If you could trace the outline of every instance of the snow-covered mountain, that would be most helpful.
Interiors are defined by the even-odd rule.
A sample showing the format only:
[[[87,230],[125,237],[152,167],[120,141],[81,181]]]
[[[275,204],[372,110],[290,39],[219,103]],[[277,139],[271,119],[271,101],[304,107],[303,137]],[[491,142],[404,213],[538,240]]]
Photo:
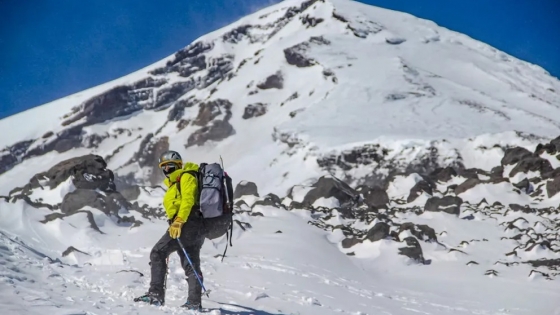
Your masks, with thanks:
[[[167,227],[161,216],[162,176],[157,167],[157,155],[170,148],[179,151],[185,159],[195,162],[225,160],[225,167],[237,184],[234,244],[223,264],[216,258],[226,240],[208,240],[203,249],[203,271],[214,295],[206,304],[222,305],[221,314],[407,314],[411,313],[440,314],[560,314],[560,237],[560,82],[541,68],[515,58],[471,38],[409,15],[345,0],[289,0],[264,9],[202,37],[171,56],[127,76],[4,119],[0,121],[0,215],[0,307],[13,313],[148,314],[154,309],[133,304],[132,297],[146,290],[149,250]],[[186,286],[176,256],[172,258],[167,305],[161,311],[176,314]]]

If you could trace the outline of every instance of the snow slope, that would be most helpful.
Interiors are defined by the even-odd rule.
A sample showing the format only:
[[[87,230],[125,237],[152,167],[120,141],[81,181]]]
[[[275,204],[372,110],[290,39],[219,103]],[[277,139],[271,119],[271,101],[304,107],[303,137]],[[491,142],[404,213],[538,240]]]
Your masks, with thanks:
[[[120,209],[118,215],[133,215],[138,225],[125,224],[91,205],[64,217],[46,220],[65,212],[30,203],[57,205],[76,190],[71,177],[56,187],[21,189],[35,176],[62,161],[92,153],[101,156],[114,173],[118,190],[139,189],[132,201],[157,209],[161,202],[160,174],[156,167],[158,154],[170,148],[179,151],[186,160],[197,162],[223,159],[236,184],[243,180],[255,182],[261,197],[244,195],[237,209],[234,244],[223,263],[215,256],[221,254],[226,239],[204,243],[202,262],[208,288],[214,292],[204,305],[221,308],[215,314],[545,314],[560,314],[558,270],[529,264],[528,260],[560,260],[559,220],[560,146],[553,143],[560,132],[560,82],[541,68],[515,58],[471,38],[409,15],[345,0],[306,1],[288,0],[264,9],[202,37],[175,54],[124,77],[1,120],[0,124],[0,307],[12,314],[152,314],[155,308],[134,304],[131,299],[145,291],[149,282],[149,250],[166,229],[166,222],[131,209]],[[379,186],[388,197],[379,208],[353,208],[349,216],[341,192],[327,189],[309,205],[303,205],[318,191],[311,185],[330,173],[352,186]],[[170,314],[186,313],[177,307],[185,299],[186,285],[176,255],[172,256],[166,305],[157,311]],[[427,209],[431,199],[460,197],[462,204],[443,205],[443,210],[456,205],[459,215]],[[412,234],[422,249],[423,263],[398,253]],[[433,229],[437,239],[421,237],[405,228],[407,221]],[[283,207],[258,205],[267,193],[278,194]],[[380,238],[376,226],[388,227]],[[521,151],[508,155],[514,146]]]
[[[358,257],[344,255],[329,239],[333,235],[304,223],[305,212],[290,212],[270,207],[260,207],[253,210],[265,213],[264,217],[252,217],[246,214],[237,217],[253,226],[245,232],[236,229],[233,245],[223,263],[213,256],[222,253],[223,241],[218,243],[206,242],[202,253],[202,269],[206,279],[206,285],[213,293],[202,301],[206,307],[222,309],[217,314],[447,314],[452,313],[475,314],[559,314],[558,287],[555,281],[515,280],[504,277],[482,277],[478,267],[458,270],[453,263],[454,257],[435,250],[429,255],[439,267],[416,265],[409,266],[405,258],[390,254],[385,247],[392,247],[390,243],[363,244]],[[1,234],[0,278],[2,282],[0,306],[10,314],[152,314],[155,307],[135,304],[132,299],[146,290],[149,282],[148,257],[151,243],[155,243],[166,226],[164,221],[154,222],[139,229],[126,230],[107,224],[102,229],[108,234],[94,236],[87,242],[81,236],[87,230],[68,222],[52,222],[52,226],[29,225],[29,215],[38,216],[38,209],[23,208],[9,214],[2,210],[2,230],[12,230]],[[168,280],[167,305],[159,309],[163,314],[188,314],[177,307],[185,300],[186,284],[177,255],[172,255]],[[61,237],[52,232],[64,232],[75,236],[71,242],[79,249],[90,254],[73,253],[56,261],[53,249]],[[486,227],[480,226],[486,237],[493,239],[498,237]],[[426,217],[429,221],[438,220],[442,225],[455,224],[442,218]],[[477,230],[469,233],[480,235]]]

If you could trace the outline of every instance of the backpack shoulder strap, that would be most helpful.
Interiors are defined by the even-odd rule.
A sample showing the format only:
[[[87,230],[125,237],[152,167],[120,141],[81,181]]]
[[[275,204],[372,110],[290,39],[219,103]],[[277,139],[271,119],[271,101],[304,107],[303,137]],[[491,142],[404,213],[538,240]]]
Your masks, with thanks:
[[[179,193],[181,193],[180,186],[180,182],[182,175],[186,173],[189,174],[195,178],[199,184],[197,186],[197,191],[199,197],[200,195],[201,188],[200,183],[200,172],[195,170],[184,170],[177,178],[176,183]]]

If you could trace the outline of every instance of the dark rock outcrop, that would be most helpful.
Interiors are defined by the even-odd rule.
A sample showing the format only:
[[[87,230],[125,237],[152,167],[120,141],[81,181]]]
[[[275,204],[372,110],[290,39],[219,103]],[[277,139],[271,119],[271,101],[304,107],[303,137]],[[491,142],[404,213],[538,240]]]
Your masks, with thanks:
[[[257,84],[257,88],[265,90],[274,88],[277,89],[282,89],[283,87],[283,76],[282,74],[279,70],[278,72],[266,78],[264,82]]]
[[[31,178],[30,182],[23,187],[12,190],[9,197],[14,200],[22,199],[33,207],[44,207],[51,210],[60,209],[60,213],[56,212],[48,215],[41,222],[46,223],[50,221],[81,213],[86,213],[91,227],[95,230],[101,232],[95,221],[93,213],[89,210],[84,210],[84,206],[100,210],[108,216],[114,218],[117,224],[125,226],[137,226],[142,224],[131,216],[121,216],[133,209],[145,213],[148,207],[141,208],[137,203],[132,204],[116,190],[113,172],[106,168],[107,164],[100,156],[90,154],[69,159],[52,166],[48,171],[37,174]],[[68,191],[59,203],[52,205],[43,203],[39,200],[32,200],[30,197],[34,189],[54,189],[68,180],[73,186],[68,185]]]
[[[424,192],[430,195],[434,194],[433,193],[432,185],[426,181],[425,180],[421,180],[416,183],[411,189],[408,197],[407,198],[407,203],[413,202],[415,200]]]
[[[253,205],[253,207],[258,205],[265,206],[272,206],[278,208],[285,208],[282,204],[282,200],[276,195],[271,193],[269,193],[260,200],[257,200]],[[257,195],[258,197],[258,192]]]
[[[382,222],[378,222],[368,231],[366,235],[366,239],[371,240],[369,241],[374,242],[389,237],[390,233],[390,226],[386,223]]]
[[[432,242],[433,241],[437,241],[437,237],[434,229],[426,225],[418,225],[411,222],[407,222],[402,224],[401,223],[398,233],[399,234],[407,230],[412,234],[418,239]]]
[[[305,206],[311,206],[314,202],[320,198],[324,198],[327,199],[332,197],[336,198],[339,202],[341,206],[347,203],[351,202],[355,202],[359,196],[357,192],[348,185],[339,179],[332,176],[323,176],[318,179],[318,181],[312,185],[312,189],[308,191],[303,200],[302,204]]]
[[[254,104],[250,104],[245,107],[243,116],[242,117],[243,119],[247,119],[257,117],[264,115],[267,111],[267,104],[260,103],[256,103]]]
[[[365,203],[370,206],[377,208],[386,208],[389,203],[389,197],[386,191],[379,187],[375,187],[361,186],[356,189],[358,193],[362,194]]]
[[[164,176],[158,167],[158,159],[161,154],[169,149],[168,136],[160,137],[155,137],[153,133],[149,133],[141,142],[137,151],[132,158],[127,164],[133,163],[137,163],[140,168],[146,167],[151,169],[150,175],[147,179],[151,185],[159,185],[164,178]]]
[[[286,60],[288,64],[293,65],[299,67],[309,67],[318,63],[315,60],[306,56],[305,53],[308,49],[310,49],[312,44],[319,45],[328,45],[331,43],[322,37],[311,37],[309,40],[288,48],[284,49],[284,55]]]
[[[259,197],[257,185],[253,182],[247,181],[241,181],[236,185],[233,198],[236,199],[246,195],[252,195],[258,197]]]
[[[397,250],[399,250],[399,254],[402,255],[406,256],[417,262],[424,264],[425,262],[422,249],[420,244],[416,238],[411,236],[406,238],[402,241],[406,243],[406,247],[402,247]]]
[[[209,141],[220,141],[236,133],[233,127],[229,122],[232,114],[231,111],[232,104],[229,100],[218,99],[209,102],[201,103],[198,116],[192,123],[203,127],[197,130],[190,135],[185,146],[187,148],[196,145],[202,145]],[[216,120],[214,119],[221,115],[225,115],[222,120]]]
[[[460,215],[460,207],[463,202],[460,197],[452,196],[446,196],[442,198],[438,197],[432,197],[429,199],[427,201],[424,208],[425,211],[438,212],[443,212],[456,215]]]

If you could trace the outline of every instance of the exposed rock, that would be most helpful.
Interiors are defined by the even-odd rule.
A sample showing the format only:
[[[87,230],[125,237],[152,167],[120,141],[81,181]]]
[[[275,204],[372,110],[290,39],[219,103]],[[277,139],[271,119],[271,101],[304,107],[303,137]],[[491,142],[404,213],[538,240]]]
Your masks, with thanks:
[[[193,106],[199,103],[199,100],[198,100],[193,97],[194,98],[183,99],[185,100],[180,100],[175,103],[173,107],[168,113],[168,121],[180,121],[184,115],[185,109]]]
[[[455,187],[453,191],[456,195],[458,195],[465,192],[470,189],[471,189],[480,184],[497,184],[503,182],[509,182],[509,179],[500,177],[496,177],[488,180],[481,180],[477,178],[469,178],[462,183]]]
[[[494,167],[491,169],[490,176],[492,178],[501,178],[503,175],[504,169],[502,165]]]
[[[221,37],[224,42],[228,42],[233,44],[237,44],[249,35],[249,32],[253,27],[254,26],[247,24],[238,27],[226,33]]]
[[[197,118],[193,122],[194,125],[203,126],[207,126],[209,122],[213,120],[220,115],[225,114],[226,116],[230,115],[230,111],[232,104],[228,100],[219,99],[208,102],[204,102],[199,105],[199,112]]]
[[[460,184],[454,189],[454,193],[458,195],[465,192],[470,189],[481,183],[482,181],[477,178],[469,178]]]
[[[403,242],[405,242],[407,246],[399,248],[399,254],[402,255],[406,256],[420,263],[424,264],[425,262],[423,255],[423,252],[420,244],[417,239],[411,236],[404,239]]]
[[[184,82],[178,82],[173,84],[169,87],[163,88],[158,91],[156,97],[155,103],[153,105],[144,107],[147,109],[157,109],[167,107],[166,105],[170,105],[177,100],[182,96],[190,91],[194,89],[195,85],[194,81],[186,81]]]
[[[560,175],[558,175],[552,180],[547,182],[546,187],[547,194],[548,198],[550,198],[557,194],[560,190]]]
[[[515,164],[524,159],[533,155],[531,152],[524,148],[520,147],[513,147],[515,148],[510,148],[505,150],[504,156],[501,160],[501,164],[502,166]]]
[[[422,180],[420,181],[419,181],[411,188],[410,193],[407,199],[407,203],[413,202],[415,200],[424,192],[430,195],[434,194],[433,193],[432,187],[427,181],[423,180]]]
[[[467,178],[479,179],[479,175],[489,176],[492,175],[488,172],[477,168],[470,168],[468,169],[464,169],[457,173],[459,174],[457,175]]]
[[[364,198],[365,203],[376,208],[384,208],[386,209],[389,202],[389,197],[386,191],[379,187],[375,187],[361,186],[356,189],[357,192],[362,194]]]
[[[26,152],[30,146],[35,140],[28,140],[24,141],[21,141],[0,151],[0,174],[1,174],[9,170],[19,163],[20,160],[24,157]]]
[[[87,126],[134,113],[143,107],[136,102],[131,102],[129,94],[132,90],[132,88],[128,86],[117,86],[101,94],[91,98],[78,107],[74,108],[72,113],[72,117],[64,121],[61,125],[66,126],[79,120],[85,118],[85,122],[82,123],[83,126]]]
[[[341,242],[341,246],[346,249],[347,248],[349,248],[357,244],[361,243],[361,241],[359,238],[353,237],[351,238],[346,238]]]
[[[322,45],[328,45],[331,43],[322,37],[311,37],[308,41],[300,43],[294,46],[284,49],[284,55],[288,64],[297,66],[298,67],[309,67],[315,65],[317,62],[311,58],[305,57],[305,51],[311,47],[311,44]]]
[[[382,222],[378,222],[367,232],[366,239],[371,240],[369,241],[374,242],[389,237],[390,226],[386,223]]]
[[[32,177],[29,184],[24,187],[24,191],[44,186],[48,186],[52,190],[71,177],[73,185],[78,189],[98,189],[104,191],[115,191],[114,176],[111,170],[106,169],[107,164],[101,156],[89,154],[88,155],[72,158],[61,162],[50,168],[47,172],[39,173]]]
[[[124,189],[120,190],[121,195],[128,201],[132,201],[136,200],[139,196],[141,192],[140,189],[140,187],[136,185],[132,185]]]
[[[432,242],[433,241],[437,241],[437,237],[434,229],[426,225],[417,225],[411,222],[408,222],[401,224],[398,233],[399,234],[407,230],[412,234],[419,240],[424,240]]]
[[[559,136],[548,143],[543,145],[544,144],[539,143],[535,149],[535,153],[536,155],[540,155],[546,152],[551,155],[555,155],[560,152],[560,136]]]
[[[173,60],[167,62],[166,67],[157,69],[152,72],[152,74],[160,74],[168,72],[170,67],[179,63],[189,58],[193,58],[194,57],[199,56],[213,49],[215,43],[211,42],[197,41],[178,51],[175,55]]]
[[[242,117],[243,119],[247,119],[264,115],[267,111],[267,104],[260,103],[256,103],[254,104],[250,104],[245,107],[244,113]]]
[[[301,20],[303,25],[306,25],[307,28],[312,27],[314,27],[324,21],[324,19],[322,18],[318,18],[312,17],[309,15],[305,15],[299,18]]]
[[[386,42],[389,44],[396,45],[398,45],[405,42],[406,40],[407,39],[396,37],[392,37],[390,38],[386,38]]]
[[[139,89],[143,89],[150,88],[159,87],[167,83],[167,80],[163,78],[154,79],[153,77],[148,77],[134,83],[132,87],[132,88],[136,90]]]
[[[256,201],[253,205],[253,207],[258,205],[267,206],[272,206],[278,208],[283,208],[282,201],[277,195],[270,193],[269,193],[261,200]]]
[[[204,126],[191,134],[187,141],[186,148],[196,145],[202,145],[209,141],[220,141],[236,133],[232,125],[228,122],[231,117],[231,111],[232,103],[227,100],[222,99],[218,99],[209,102],[200,104],[200,108],[198,116],[193,123]],[[215,118],[224,113],[225,111],[225,117],[221,120],[215,120]],[[211,120],[213,124],[209,125]]]
[[[346,203],[356,201],[358,197],[358,193],[353,189],[345,183],[339,179],[332,176],[323,176],[318,179],[318,181],[312,185],[312,189],[308,191],[303,200],[302,204],[305,206],[310,206],[321,197],[327,199],[333,197],[337,199],[342,206]]]
[[[89,206],[103,211],[105,214],[118,216],[118,213],[121,208],[127,208],[129,205],[128,201],[118,192],[101,194],[95,190],[87,189],[78,189],[65,195],[62,201],[61,208],[62,213],[67,214],[72,214],[86,206]]]
[[[453,176],[457,176],[457,172],[451,167],[447,167],[443,168],[439,167],[430,173],[428,177],[435,181],[446,182],[452,179]]]
[[[131,205],[115,188],[113,171],[106,169],[106,162],[99,156],[90,154],[65,160],[55,165],[45,172],[37,174],[31,178],[30,182],[23,187],[14,189],[10,194],[13,200],[21,199],[30,205],[37,208],[44,207],[54,211],[60,209],[61,213],[57,212],[47,215],[41,222],[45,223],[53,220],[60,219],[80,213],[85,213],[92,228],[98,232],[102,233],[96,223],[92,211],[82,209],[88,207],[98,209],[115,219],[117,224],[125,226],[140,225],[141,221],[137,221],[132,217],[120,216],[132,209],[142,211],[138,205]],[[63,197],[60,203],[51,205],[42,202],[41,198],[34,200],[30,198],[34,189],[55,189],[61,185],[65,185],[60,191],[68,191]],[[63,184],[71,181],[71,185]]]
[[[274,74],[267,77],[265,81],[261,83],[258,84],[257,87],[264,90],[274,88],[278,89],[282,89],[283,87],[283,77],[282,73],[279,71]]]
[[[246,195],[252,195],[258,197],[259,197],[257,185],[253,182],[243,180],[238,183],[235,188],[233,198],[236,199]]]
[[[533,172],[538,172],[542,175],[552,172],[553,168],[548,160],[540,157],[531,156],[527,156],[517,162],[517,165],[510,171],[509,177],[513,177],[520,172],[524,173]]]
[[[529,180],[526,178],[524,178],[524,179],[517,183],[514,183],[513,186],[523,191],[527,192],[529,189],[531,184]]]
[[[443,198],[437,197],[432,197],[428,199],[423,210],[427,211],[438,212],[442,211],[450,214],[459,215],[460,213],[460,207],[463,201],[460,197],[452,196],[444,196]]]
[[[154,137],[154,133],[149,133],[141,142],[138,150],[129,162],[130,163],[137,162],[141,168],[146,167],[152,169],[148,181],[153,185],[159,184],[164,178],[164,176],[158,168],[158,162],[159,156],[170,148],[167,136],[161,137]]]
[[[208,141],[215,141],[217,142],[235,134],[235,131],[233,127],[230,123],[226,121],[219,120],[213,122],[212,126],[205,126],[190,135],[185,146],[187,148],[196,145],[200,146],[204,145]]]
[[[90,256],[91,255],[87,253],[79,250],[72,246],[70,246],[62,253],[62,257],[65,257],[74,252],[77,252],[86,255]]]
[[[372,186],[387,187],[388,184],[395,175],[407,175],[416,173],[428,179],[430,174],[443,167],[450,167],[454,169],[460,170],[464,169],[459,155],[454,159],[450,160],[443,165],[436,144],[426,148],[422,148],[420,152],[416,153],[415,159],[410,161],[399,155],[389,155],[392,149],[383,147],[378,144],[367,144],[337,153],[326,154],[316,159],[320,167],[332,173],[336,173],[340,171],[346,172],[364,165],[373,165],[373,170],[370,174],[360,178],[358,184]],[[342,178],[347,181],[352,181],[357,180],[349,174]]]

